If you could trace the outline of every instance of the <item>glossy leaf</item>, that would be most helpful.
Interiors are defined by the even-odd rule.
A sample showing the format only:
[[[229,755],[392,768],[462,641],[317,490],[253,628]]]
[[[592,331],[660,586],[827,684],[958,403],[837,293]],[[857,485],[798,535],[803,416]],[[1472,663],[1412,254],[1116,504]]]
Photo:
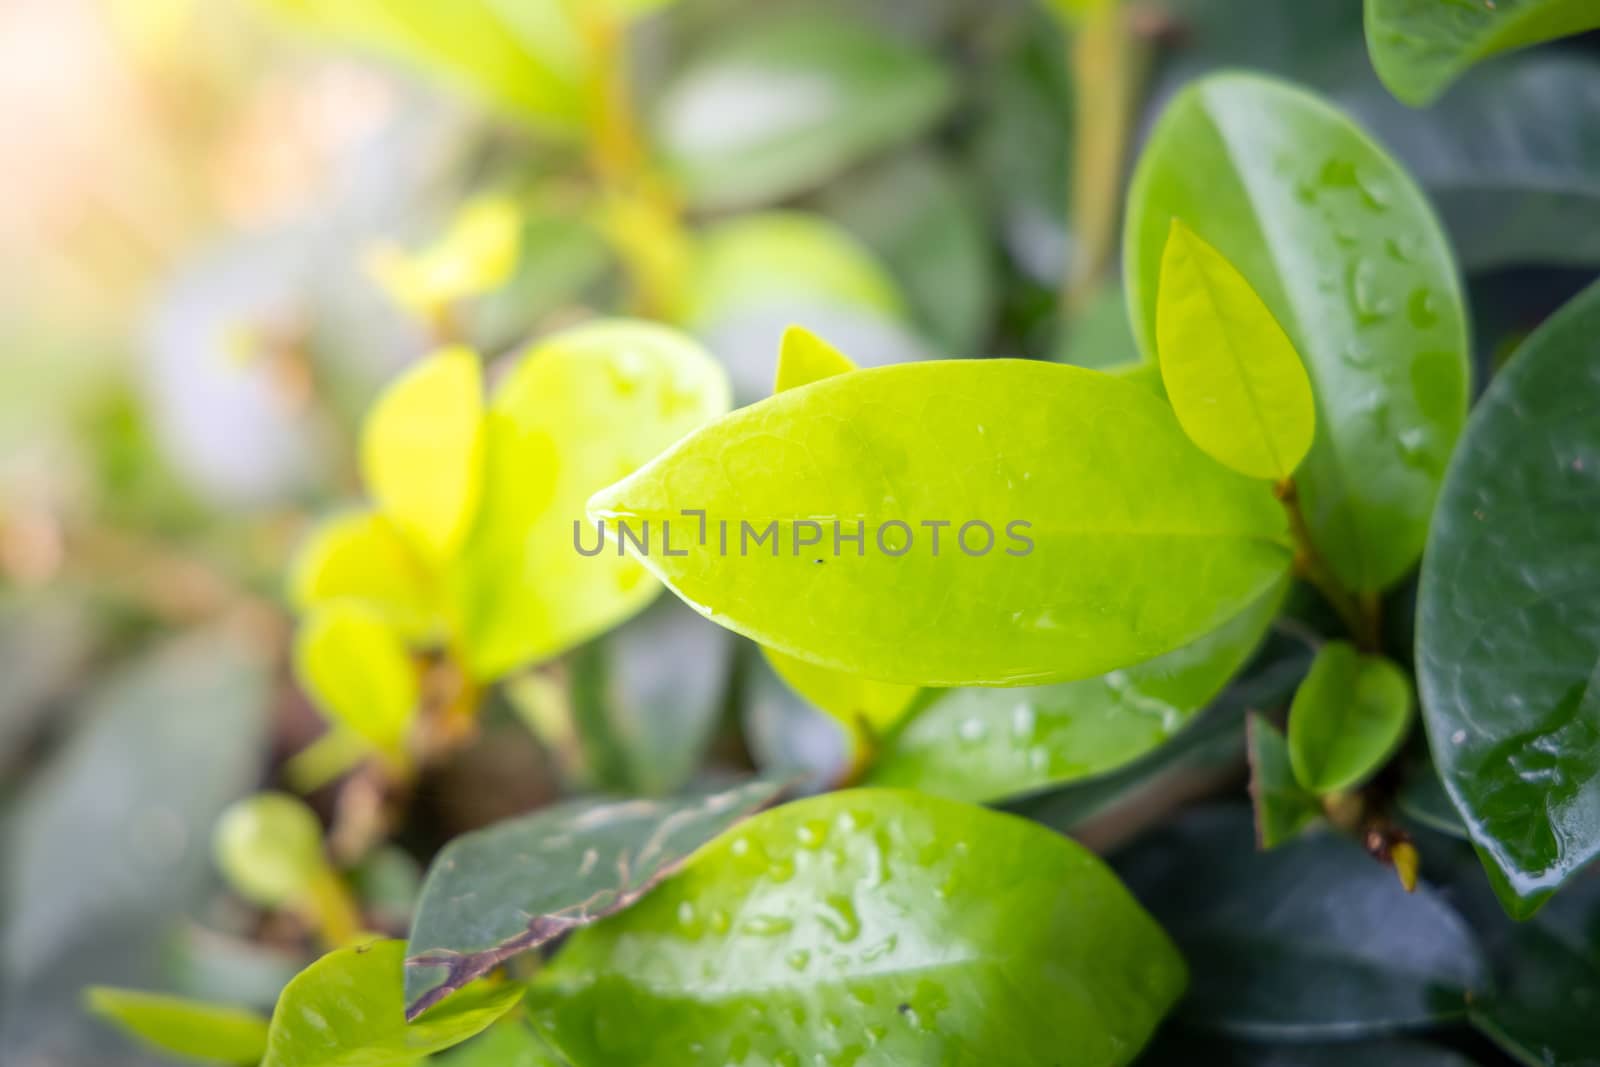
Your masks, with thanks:
[[[1593,577],[1600,572],[1600,544],[1594,516],[1600,513],[1600,354],[1593,341],[1600,329],[1600,287],[1590,287],[1526,341],[1480,402],[1452,467],[1431,534],[1418,603],[1418,678],[1430,746],[1437,768],[1473,839],[1509,884],[1508,908],[1522,916],[1600,852],[1600,672],[1600,606]]]
[[[944,112],[953,94],[950,77],[930,56],[858,22],[810,11],[760,19],[721,37],[708,50],[695,57],[667,90],[655,115],[656,136],[668,162],[695,206],[725,208],[767,204],[821,183],[876,151],[915,137]]]
[[[485,488],[478,519],[449,578],[471,666],[481,678],[495,677],[523,663],[546,659],[611,627],[645,607],[658,588],[636,560],[618,557],[611,546],[596,556],[579,555],[574,532],[586,549],[595,546],[596,531],[584,519],[584,501],[596,490],[631,472],[698,425],[726,411],[730,403],[725,375],[699,346],[672,330],[640,321],[599,321],[557,333],[533,345],[495,393],[488,413]]]
[[[1162,934],[1093,855],[1074,843],[1022,820],[941,799],[895,790],[852,790],[785,805],[722,837],[637,908],[575,935],[529,994],[535,1026],[575,1062],[670,1067],[732,1062],[852,1062],[976,1064],[1051,1062],[1069,1042],[1078,1061],[1127,1064],[1184,986],[1184,966]]]
[[[1466,415],[1468,364],[1466,321],[1454,266],[1439,226],[1410,178],[1342,114],[1305,92],[1259,76],[1222,73],[1194,83],[1172,100],[1155,128],[1134,177],[1126,234],[1126,282],[1135,331],[1148,358],[1156,352],[1159,263],[1173,217],[1185,219],[1242,272],[1284,329],[1305,363],[1316,401],[1316,440],[1295,477],[1312,536],[1338,576],[1354,590],[1377,591],[1397,579],[1417,560],[1448,455]]]
[[[299,974],[284,990],[272,1016],[264,1067],[380,1067],[411,1062],[462,1042],[490,1026],[519,1001],[522,987],[513,983],[474,985],[418,1020],[408,1023],[403,1010],[402,983],[405,943],[397,940],[381,940],[327,954]]]
[[[252,1011],[178,997],[104,987],[92,987],[84,992],[88,1009],[153,1048],[175,1057],[206,1062],[256,1066],[266,1051],[268,1020]]]
[[[1365,0],[1366,30],[1374,67],[1395,96],[1412,105],[1426,105],[1472,65],[1493,54],[1600,27],[1600,10],[1589,0],[1499,0],[1495,3],[1442,3],[1437,0]]]
[[[455,347],[435,353],[389,386],[366,417],[361,440],[362,467],[366,485],[382,512],[436,560],[449,557],[460,544],[475,516],[482,481],[483,443],[483,383],[478,357],[467,348]]]
[[[1116,864],[1133,891],[1172,935],[1192,969],[1191,993],[1178,1012],[1192,1026],[1255,1040],[1334,1040],[1383,1033],[1465,1014],[1468,1000],[1489,985],[1485,966],[1467,925],[1425,886],[1408,895],[1393,874],[1347,838],[1325,833],[1302,838],[1269,852],[1257,852],[1248,810],[1231,806],[1199,810],[1140,839]]]
[[[1094,678],[1048,686],[1013,689],[956,689],[936,694],[889,743],[866,779],[873,784],[902,786],[969,801],[986,802],[1110,771],[1165,743],[1217,694],[1257,648],[1282,599],[1282,587],[1272,590],[1236,617],[1192,644],[1143,663]]]
[[[385,517],[374,511],[354,511],[326,519],[317,526],[299,548],[291,566],[289,593],[293,607],[304,615],[335,601],[352,600],[375,612],[409,642],[424,644],[436,639],[444,629],[436,574]]]
[[[294,661],[296,676],[329,721],[355,734],[392,759],[404,759],[406,741],[421,698],[417,670],[399,636],[377,614],[358,604],[340,601],[319,609],[303,623],[295,639]]]
[[[1291,476],[1312,444],[1316,415],[1309,381],[1292,343],[1249,283],[1228,260],[1177,217],[1173,218],[1161,262],[1156,317],[1157,342],[1163,386],[1186,433],[1209,455],[1233,469],[1253,477],[1281,481]]]
[[[671,800],[581,800],[547,808],[454,839],[431,865],[412,927],[405,979],[408,1013],[412,1018],[506,961],[584,925],[632,906],[701,846],[779,795],[781,785],[758,780],[723,791]]]
[[[428,0],[344,0],[334,5],[310,0],[264,0],[265,4],[316,32],[400,59],[517,116],[559,127],[576,125],[583,115],[582,86],[586,61],[579,29],[561,0],[525,0],[514,5],[500,0],[457,0],[443,5]]]
[[[1305,788],[1321,795],[1354,787],[1376,772],[1401,744],[1411,721],[1413,706],[1410,683],[1399,667],[1382,656],[1360,654],[1353,646],[1343,641],[1324,644],[1295,697],[1288,720],[1289,755],[1296,780]]]
[[[856,676],[906,684],[1027,684],[1089,676],[1153,657],[1199,638],[1261,597],[1289,564],[1283,514],[1265,487],[1218,467],[1185,439],[1166,405],[1136,386],[1077,368],[1021,360],[923,362],[840,375],[745,408],[696,434],[637,474],[594,496],[590,516],[640,526],[677,525],[687,556],[652,555],[644,561],[678,593],[720,623],[789,655]],[[695,545],[683,508],[707,511],[706,544]],[[772,525],[766,546],[736,543]],[[731,533],[728,552],[718,550],[722,522]],[[832,538],[841,535],[863,534],[861,547]]]
[[[1262,849],[1272,849],[1299,836],[1319,820],[1323,812],[1316,799],[1296,781],[1290,761],[1288,743],[1280,730],[1262,715],[1254,714],[1248,718],[1248,751],[1250,770],[1250,790],[1254,813],[1257,845]]]
[[[829,377],[857,369],[851,360],[814,333],[802,327],[794,326],[785,331],[780,349],[778,365],[773,392],[779,393]]]

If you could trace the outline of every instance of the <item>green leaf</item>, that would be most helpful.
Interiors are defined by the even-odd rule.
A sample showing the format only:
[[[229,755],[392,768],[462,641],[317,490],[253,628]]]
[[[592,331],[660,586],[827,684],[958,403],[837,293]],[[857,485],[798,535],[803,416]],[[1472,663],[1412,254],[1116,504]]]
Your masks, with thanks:
[[[915,138],[945,111],[953,96],[951,79],[935,60],[908,45],[854,21],[810,11],[760,18],[724,35],[692,61],[668,87],[654,118],[658,144],[693,206],[724,209],[769,203],[816,186],[881,149]]]
[[[921,690],[918,686],[880,682],[853,676],[824,668],[768,648],[763,648],[762,652],[777,675],[799,695],[837,721],[851,737],[859,755],[869,752],[879,739],[887,735],[906,715]]]
[[[482,373],[476,354],[461,346],[437,351],[390,385],[367,415],[362,431],[361,462],[366,485],[382,511],[434,559],[448,558],[461,543],[475,515],[482,481],[483,423]]]
[[[502,1021],[466,1044],[457,1047],[431,1061],[437,1067],[568,1067],[558,1063],[547,1051],[542,1041],[523,1021]]]
[[[486,1029],[519,1002],[523,988],[516,983],[482,984],[463,990],[445,1005],[408,1024],[401,995],[405,943],[398,940],[382,940],[325,954],[286,986],[272,1016],[264,1067],[384,1067],[413,1061],[455,1045]]]
[[[754,646],[744,644],[746,655],[739,665],[737,697],[743,736],[756,766],[764,775],[788,777],[798,781],[797,792],[814,793],[833,788],[850,775],[858,764],[861,753],[853,749],[855,741],[836,720],[802,698],[777,676],[766,656]]]
[[[1441,2],[1437,0],[1365,0],[1365,24],[1373,65],[1389,89],[1404,102],[1418,106],[1427,104],[1471,66],[1491,55],[1600,27],[1600,10],[1589,0],[1499,0],[1495,3]]]
[[[411,932],[405,980],[408,1014],[414,1017],[509,959],[589,923],[634,905],[697,849],[751,813],[773,801],[783,787],[770,781],[756,780],[724,791],[670,800],[580,800],[554,806],[456,838],[441,852],[429,870]]]
[[[549,658],[613,626],[642,609],[659,591],[640,563],[607,550],[591,558],[579,554],[573,539],[594,547],[596,532],[584,519],[583,502],[596,490],[635,470],[689,431],[729,409],[727,378],[702,348],[679,333],[654,324],[607,319],[560,332],[537,342],[520,360],[493,397],[488,415],[485,488],[478,520],[448,578],[470,664],[479,678],[493,678],[525,663]]]
[[[268,1019],[248,1010],[170,996],[104,987],[91,987],[84,992],[87,1006],[92,1013],[114,1024],[153,1048],[184,1059],[255,1066],[266,1052]]]
[[[404,760],[409,732],[415,718],[420,697],[417,670],[398,634],[376,613],[354,602],[338,601],[318,609],[301,626],[295,639],[294,662],[296,677],[331,723],[353,732],[392,760]]]
[[[1314,401],[1305,371],[1291,342],[1249,283],[1225,257],[1175,215],[1162,256],[1156,317],[1157,342],[1163,385],[1184,430],[1209,456],[1251,477],[1281,481],[1290,477],[1311,446],[1315,424]]]
[[[1402,742],[1411,723],[1413,707],[1410,682],[1398,666],[1382,656],[1361,654],[1347,642],[1337,641],[1324,645],[1294,698],[1288,721],[1289,756],[1296,780],[1306,789],[1321,795],[1355,787],[1380,769]]]
[[[517,116],[560,127],[576,126],[584,116],[582,90],[587,61],[579,30],[562,0],[457,0],[442,5],[430,0],[345,0],[332,4],[303,0],[262,0],[264,4],[306,27],[337,40],[359,44],[408,63]]]
[[[866,779],[873,784],[902,786],[969,801],[986,802],[1110,771],[1165,743],[1218,694],[1256,648],[1283,598],[1280,585],[1214,632],[1189,645],[1143,663],[1098,677],[1050,686],[1013,689],[955,689],[936,694],[889,743]]]
[[[1198,810],[1141,838],[1115,865],[1128,884],[1179,945],[1192,970],[1190,995],[1179,1008],[1181,1019],[1195,1027],[1255,1040],[1309,1041],[1355,1038],[1462,1016],[1469,1001],[1489,986],[1487,971],[1467,924],[1425,885],[1408,895],[1391,870],[1375,862],[1354,841],[1329,833],[1311,834],[1268,852],[1256,851],[1249,810],[1233,805]]]
[[[321,521],[298,550],[290,569],[289,594],[294,608],[303,615],[336,601],[355,601],[377,613],[410,643],[425,644],[438,639],[444,628],[436,575],[411,547],[387,518],[374,511],[353,511]]]
[[[1282,732],[1261,714],[1251,714],[1248,719],[1248,751],[1250,770],[1250,791],[1254,810],[1257,845],[1263,849],[1272,849],[1299,836],[1321,818],[1322,810],[1315,796],[1307,792],[1296,780],[1291,766],[1289,748]]]
[[[778,393],[830,377],[857,369],[854,363],[830,344],[803,327],[792,326],[785,332],[780,348],[778,365],[773,392]]]
[[[671,1067],[733,1062],[967,1064],[1056,1062],[1070,1043],[1075,1062],[1115,1065],[1129,1062],[1184,986],[1184,966],[1163,935],[1093,855],[1073,842],[1022,820],[946,800],[895,790],[852,790],[785,805],[724,836],[638,907],[574,936],[535,984],[529,999],[536,1027],[574,1062]]]
[[[1265,487],[1220,468],[1187,442],[1167,406],[1137,386],[1077,368],[1013,359],[904,364],[836,376],[742,409],[696,434],[637,474],[591,499],[590,516],[662,530],[676,524],[686,556],[651,555],[644,561],[679,594],[720,623],[787,654],[836,671],[888,682],[937,685],[1026,684],[1085,677],[1141,661],[1193,641],[1252,604],[1284,574],[1289,556],[1282,512]],[[695,545],[683,509],[706,510],[706,544]],[[718,550],[724,521],[730,537],[727,553]],[[771,525],[766,547],[749,543]],[[860,547],[839,539],[860,531]]]
[[[1600,352],[1593,341],[1600,329],[1600,286],[1590,286],[1525,342],[1479,404],[1451,469],[1433,526],[1418,599],[1418,678],[1429,741],[1436,766],[1473,839],[1509,885],[1508,908],[1520,916],[1600,853],[1600,823],[1592,816],[1600,799],[1600,605],[1593,576],[1600,573],[1600,543],[1593,518],[1600,510]]]
[[[1296,477],[1312,536],[1337,575],[1353,590],[1377,591],[1401,576],[1418,559],[1444,467],[1466,414],[1468,365],[1466,322],[1456,272],[1436,219],[1408,176],[1342,114],[1307,93],[1259,76],[1223,73],[1193,83],[1173,100],[1157,124],[1133,179],[1125,243],[1126,284],[1136,332],[1148,359],[1155,354],[1158,266],[1174,216],[1202,232],[1250,280],[1305,362],[1316,401],[1316,438]]]
[[[266,791],[235,802],[219,818],[212,835],[214,856],[230,887],[246,899],[265,908],[281,908],[311,894],[318,878],[329,868],[323,850],[322,827],[315,813],[296,796]]]

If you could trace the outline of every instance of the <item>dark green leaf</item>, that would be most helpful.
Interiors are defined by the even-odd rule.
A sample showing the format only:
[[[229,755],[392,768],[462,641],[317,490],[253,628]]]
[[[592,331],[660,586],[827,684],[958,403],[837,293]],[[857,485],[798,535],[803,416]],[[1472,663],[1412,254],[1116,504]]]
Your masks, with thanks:
[[[1264,716],[1258,714],[1248,717],[1248,751],[1251,774],[1250,789],[1254,810],[1257,843],[1261,849],[1271,849],[1297,837],[1321,818],[1322,810],[1315,796],[1306,791],[1295,779],[1289,757],[1289,748],[1282,732]]]
[[[725,208],[768,203],[819,184],[874,152],[916,136],[944,111],[952,98],[950,77],[932,58],[863,24],[810,11],[760,19],[726,34],[686,68],[670,86],[656,113],[655,130],[661,148],[695,206]]]
[[[1600,598],[1596,576],[1600,574],[1600,348],[1600,285],[1584,292],[1526,342],[1483,397],[1450,472],[1432,530],[1418,602],[1419,680],[1433,759],[1471,834],[1509,883],[1508,909],[1524,915],[1600,850]]]
[[[1396,796],[1396,805],[1401,814],[1432,830],[1465,840],[1469,837],[1461,818],[1431,762],[1424,761],[1412,767]]]
[[[407,1014],[412,1018],[507,960],[571,930],[631,906],[701,846],[778,795],[782,786],[763,779],[726,790],[673,800],[571,801],[456,838],[440,853],[429,870],[411,932],[405,979]]]
[[[577,1063],[690,1067],[733,1062],[990,1065],[1058,1062],[1068,1046],[1074,1062],[1115,1065],[1129,1062],[1183,986],[1183,968],[1164,936],[1094,856],[1073,842],[1019,819],[903,790],[849,790],[784,806],[723,837],[638,907],[575,935],[529,995],[536,1027]]]
[[[1244,1067],[1474,1067],[1474,1061],[1449,1049],[1413,1041],[1344,1042],[1324,1045],[1291,1044],[1267,1045],[1251,1042],[1229,1041],[1175,1027],[1164,1032],[1138,1062],[1137,1067]]]
[[[1313,834],[1266,853],[1255,850],[1249,810],[1230,806],[1199,810],[1145,837],[1116,862],[1130,886],[1179,944],[1192,970],[1191,996],[1179,1007],[1182,1018],[1197,1027],[1256,1040],[1327,1040],[1381,1033],[1464,1015],[1468,998],[1487,987],[1486,969],[1466,924],[1425,886],[1407,895],[1392,871],[1372,860],[1355,842],[1330,834]]]
[[[285,987],[272,1018],[264,1067],[386,1067],[410,1063],[460,1043],[487,1028],[517,1003],[522,987],[511,983],[473,985],[416,1021],[406,1021],[402,992],[405,944],[397,940],[381,940],[327,954],[306,969]]]

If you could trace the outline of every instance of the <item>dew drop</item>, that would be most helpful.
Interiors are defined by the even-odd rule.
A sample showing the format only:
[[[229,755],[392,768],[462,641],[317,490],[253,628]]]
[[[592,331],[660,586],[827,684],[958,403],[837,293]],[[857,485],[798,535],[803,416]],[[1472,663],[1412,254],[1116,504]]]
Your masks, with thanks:
[[[818,919],[838,941],[847,943],[855,940],[861,933],[860,921],[853,902],[848,897],[835,894],[825,898],[818,907],[817,914]]]

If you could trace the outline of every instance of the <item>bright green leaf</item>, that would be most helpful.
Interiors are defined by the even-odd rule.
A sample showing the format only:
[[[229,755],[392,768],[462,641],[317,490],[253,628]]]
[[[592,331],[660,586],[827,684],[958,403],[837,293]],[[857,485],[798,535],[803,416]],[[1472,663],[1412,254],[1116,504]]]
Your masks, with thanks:
[[[1185,438],[1167,406],[1139,387],[1079,368],[1011,359],[914,363],[836,376],[742,409],[696,434],[637,474],[593,497],[592,517],[653,528],[658,544],[666,526],[677,528],[685,556],[652,554],[644,561],[685,599],[715,620],[767,646],[833,670],[882,681],[934,685],[1031,684],[1085,677],[1139,662],[1193,641],[1244,610],[1282,576],[1290,562],[1284,517],[1267,488],[1213,464]],[[696,544],[682,509],[706,510],[706,544]],[[718,550],[725,522],[729,548]]]
[[[1418,558],[1448,456],[1465,418],[1468,370],[1466,319],[1455,269],[1438,223],[1410,178],[1342,114],[1302,90],[1254,75],[1220,74],[1193,83],[1172,100],[1152,134],[1132,182],[1124,257],[1127,289],[1137,337],[1148,359],[1156,354],[1159,264],[1174,216],[1202,232],[1253,285],[1304,361],[1316,401],[1316,438],[1295,479],[1314,540],[1338,576],[1352,589],[1374,592],[1403,575]]]
[[[1347,642],[1337,641],[1324,645],[1294,698],[1288,720],[1289,756],[1297,782],[1318,795],[1353,788],[1380,769],[1402,742],[1411,723],[1413,704],[1410,681],[1398,666],[1380,655],[1363,655]]]
[[[912,792],[874,789],[840,792],[780,807],[724,835],[636,908],[574,935],[529,994],[535,1027],[574,1062],[671,1067],[737,1062],[949,1064],[953,1067],[1059,1061],[1068,1046],[1074,1062],[1117,1065],[1129,1062],[1184,987],[1184,966],[1160,930],[1091,853],[1065,838],[1020,819]]]
[[[475,516],[482,480],[483,446],[483,383],[478,357],[469,349],[453,347],[435,353],[389,386],[365,419],[361,445],[362,466],[366,484],[381,510],[435,559],[448,558],[460,544]]]
[[[340,601],[322,607],[305,620],[295,637],[294,662],[297,678],[329,721],[354,733],[390,758],[403,759],[407,737],[416,713],[420,694],[416,668],[399,636],[376,613],[356,603]]]
[[[517,1019],[500,1022],[466,1044],[457,1047],[431,1061],[434,1067],[568,1067],[558,1063],[547,1051],[543,1042],[523,1021]]]
[[[718,39],[709,50],[697,56],[668,88],[655,115],[656,139],[694,206],[725,208],[766,204],[822,183],[875,151],[912,139],[941,115],[952,99],[952,80],[937,62],[902,41],[851,20],[809,11],[756,20]]]
[[[668,328],[641,322],[611,320],[591,323],[547,337],[530,348],[496,392],[488,414],[484,493],[477,521],[449,578],[471,667],[486,679],[559,653],[611,627],[642,609],[659,589],[637,560],[619,557],[610,543],[596,556],[580,555],[575,539],[589,551],[598,533],[584,518],[584,503],[594,491],[629,474],[688,432],[729,409],[727,377],[696,343]]]
[[[1418,678],[1431,750],[1438,770],[1473,839],[1510,887],[1509,909],[1524,915],[1600,852],[1600,667],[1600,603],[1594,584],[1600,569],[1600,417],[1600,286],[1591,286],[1524,343],[1477,407],[1451,470],[1433,527],[1418,600]]]
[[[437,639],[444,628],[436,575],[384,516],[374,511],[354,511],[323,520],[299,548],[290,569],[289,596],[294,608],[304,615],[337,600],[355,601],[377,613],[410,643],[425,644]]]
[[[411,932],[405,981],[406,999],[413,1016],[444,999],[453,1004],[457,990],[513,957],[596,920],[632,906],[697,849],[756,810],[772,802],[783,787],[771,781],[757,780],[723,791],[667,800],[579,800],[551,807],[455,838],[430,867]]]
[[[103,987],[91,987],[84,992],[88,1010],[120,1027],[154,1049],[181,1058],[206,1062],[255,1066],[266,1052],[268,1020],[252,1011],[178,997]]]
[[[219,817],[212,837],[214,856],[229,885],[244,898],[265,908],[281,908],[311,894],[315,882],[327,869],[320,821],[303,801],[284,793],[260,793],[234,803]]]
[[[1186,433],[1213,458],[1249,476],[1281,482],[1291,476],[1311,446],[1315,423],[1314,403],[1306,373],[1293,346],[1264,303],[1233,264],[1177,217],[1173,217],[1161,264],[1156,316],[1157,345],[1164,388]]]
[[[1365,0],[1365,24],[1373,65],[1389,89],[1404,102],[1418,106],[1427,104],[1470,67],[1488,56],[1600,27],[1600,7],[1591,0],[1498,0],[1491,2],[1457,0]]]
[[[792,326],[785,332],[781,345],[773,393],[778,393],[856,369],[852,361],[817,335],[802,327]]]
[[[908,787],[963,800],[987,802],[1110,771],[1163,744],[1186,725],[1193,714],[1210,702],[1255,650],[1283,599],[1280,585],[1212,633],[1191,644],[1151,660],[1098,677],[1049,686],[1013,689],[958,689],[937,693],[890,742],[867,777],[868,783]]]
[[[1257,843],[1261,849],[1271,849],[1297,837],[1321,818],[1322,810],[1315,796],[1307,792],[1296,780],[1290,761],[1288,744],[1282,732],[1261,714],[1251,714],[1248,720],[1248,756],[1250,768],[1250,791],[1254,810]]]
[[[264,1067],[392,1067],[456,1045],[490,1026],[518,1002],[523,988],[515,983],[479,984],[458,993],[448,1003],[408,1024],[405,1017],[401,986],[406,944],[397,940],[383,940],[326,954],[291,981],[282,993],[272,1018]]]

